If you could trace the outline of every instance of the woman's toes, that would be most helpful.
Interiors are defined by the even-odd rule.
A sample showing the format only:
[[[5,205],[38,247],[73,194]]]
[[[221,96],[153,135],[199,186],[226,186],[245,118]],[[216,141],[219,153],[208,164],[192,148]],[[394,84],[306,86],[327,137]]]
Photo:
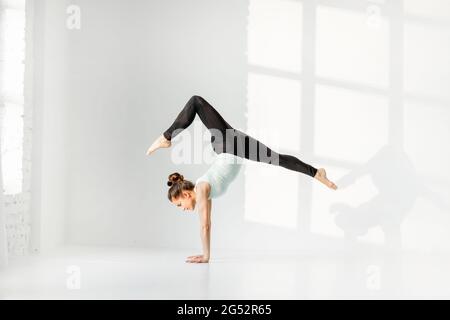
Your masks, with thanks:
[[[316,177],[317,179],[328,187],[335,190],[337,189],[337,186],[331,181],[327,178],[326,172],[324,168],[319,168],[321,169],[318,169]]]
[[[162,134],[158,139],[153,142],[153,143],[147,151],[147,155],[149,155],[155,151],[160,148],[167,148],[171,146],[171,141],[166,139]]]

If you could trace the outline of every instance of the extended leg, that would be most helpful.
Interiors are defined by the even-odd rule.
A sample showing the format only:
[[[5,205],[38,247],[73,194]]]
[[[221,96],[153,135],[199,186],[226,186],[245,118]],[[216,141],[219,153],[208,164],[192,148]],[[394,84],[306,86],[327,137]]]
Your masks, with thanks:
[[[312,177],[316,179],[330,188],[336,190],[337,186],[331,181],[327,177],[325,169],[321,168],[317,169],[309,164],[303,162],[297,158],[291,155],[277,153],[259,141],[248,135],[236,129],[227,130],[228,134],[226,138],[226,147],[224,151],[249,160],[275,165],[283,167],[287,169],[302,173]]]
[[[227,143],[224,152],[230,153],[240,157],[259,162],[276,165],[314,177],[316,176],[318,170],[312,166],[291,155],[277,153],[261,142],[245,133],[235,129],[231,130],[228,130],[226,139]]]

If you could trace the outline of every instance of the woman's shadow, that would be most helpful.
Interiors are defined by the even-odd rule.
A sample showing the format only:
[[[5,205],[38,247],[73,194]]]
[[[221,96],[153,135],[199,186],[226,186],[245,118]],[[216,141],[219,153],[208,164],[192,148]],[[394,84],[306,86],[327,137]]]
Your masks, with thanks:
[[[344,231],[347,239],[356,240],[358,236],[363,236],[373,227],[380,227],[384,234],[384,243],[391,248],[401,248],[401,225],[407,214],[412,209],[417,198],[422,197],[426,198],[442,209],[449,210],[449,206],[444,199],[430,190],[424,183],[421,177],[417,174],[409,157],[401,147],[391,145],[387,145],[382,148],[366,163],[356,168],[338,181],[337,185],[342,189],[354,183],[360,176],[369,175],[378,191],[376,195],[368,201],[356,207],[351,206],[345,203],[336,203],[331,206],[330,211],[336,213],[335,224]]]

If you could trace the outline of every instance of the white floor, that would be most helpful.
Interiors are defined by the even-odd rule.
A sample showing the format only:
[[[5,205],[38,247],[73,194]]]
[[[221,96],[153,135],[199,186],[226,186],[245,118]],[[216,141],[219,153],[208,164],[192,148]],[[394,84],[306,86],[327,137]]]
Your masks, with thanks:
[[[450,298],[450,256],[394,254],[348,254],[322,255],[280,254],[276,255],[215,253],[215,257],[210,264],[188,264],[184,262],[185,257],[196,252],[173,251],[169,252],[139,249],[126,249],[67,247],[50,255],[13,258],[8,268],[0,271],[0,299],[331,299],[352,298],[361,299],[406,298],[419,299]]]

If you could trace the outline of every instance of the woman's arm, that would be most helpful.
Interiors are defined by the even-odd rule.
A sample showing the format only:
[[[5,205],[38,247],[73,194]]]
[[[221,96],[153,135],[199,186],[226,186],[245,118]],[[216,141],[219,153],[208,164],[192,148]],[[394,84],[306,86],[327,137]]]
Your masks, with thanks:
[[[211,228],[211,200],[207,200],[205,205],[199,213],[200,219],[200,229],[203,251],[203,257],[206,261],[204,262],[208,262],[210,257],[210,250]]]
[[[186,262],[203,263],[209,262],[210,256],[210,250],[211,228],[211,213],[212,201],[208,199],[210,190],[209,184],[205,183],[200,183],[197,188],[197,206],[199,214],[200,230],[200,234],[202,243],[203,251],[203,255],[190,256]]]

